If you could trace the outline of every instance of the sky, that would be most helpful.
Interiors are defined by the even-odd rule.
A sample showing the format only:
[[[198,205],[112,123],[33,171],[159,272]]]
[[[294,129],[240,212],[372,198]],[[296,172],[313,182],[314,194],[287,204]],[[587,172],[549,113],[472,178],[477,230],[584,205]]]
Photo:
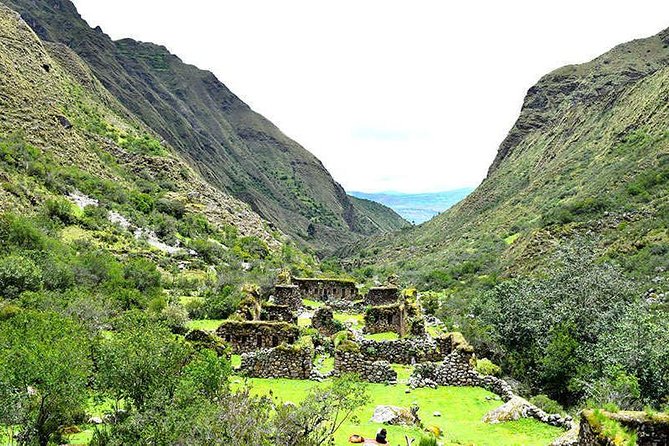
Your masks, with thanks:
[[[435,192],[477,185],[483,180],[498,147],[517,118],[526,91],[543,75],[563,65],[586,62],[622,42],[655,34],[669,26],[669,2],[652,0],[543,0],[475,0],[451,2],[444,0],[191,0],[187,2],[170,0],[73,0],[83,17],[93,26],[99,26],[115,40],[126,37],[162,44],[186,62],[211,71],[244,101],[321,159],[333,176],[349,191]]]

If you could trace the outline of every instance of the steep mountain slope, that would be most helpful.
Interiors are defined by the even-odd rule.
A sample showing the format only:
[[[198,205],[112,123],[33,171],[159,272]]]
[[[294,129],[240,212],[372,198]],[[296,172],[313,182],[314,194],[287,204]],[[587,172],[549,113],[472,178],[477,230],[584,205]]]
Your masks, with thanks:
[[[528,91],[520,117],[502,144],[484,182],[460,204],[429,222],[395,236],[382,237],[347,249],[345,255],[359,263],[374,263],[388,269],[400,269],[411,275],[417,270],[423,278],[436,270],[446,271],[462,265],[479,274],[501,273],[513,275],[534,270],[556,246],[576,237],[586,238],[599,255],[617,258],[631,271],[647,277],[666,274],[669,245],[668,225],[669,133],[669,30],[658,35],[619,46],[589,63],[561,68],[547,75]]]
[[[387,208],[354,206],[342,187],[334,181],[320,161],[264,118],[253,111],[210,73],[186,64],[162,47],[127,39],[114,42],[99,29],[91,29],[68,0],[6,0],[6,4],[18,11],[43,40],[63,43],[71,48],[87,62],[106,88],[147,125],[178,150],[211,184],[250,204],[253,210],[285,232],[318,248],[330,248],[387,229],[396,229],[407,223]],[[390,226],[378,227],[368,221],[386,221]]]
[[[171,243],[188,242],[177,230],[188,217],[221,230],[232,230],[241,237],[247,236],[258,240],[275,250],[281,246],[280,234],[273,232],[265,222],[244,203],[210,186],[165,144],[159,143],[147,129],[110,95],[76,54],[62,44],[43,44],[17,13],[0,4],[0,211],[28,215],[52,200],[63,205],[65,195],[96,203],[96,207],[114,212],[146,228],[147,233],[154,230]],[[140,239],[135,246],[148,251],[149,247]]]

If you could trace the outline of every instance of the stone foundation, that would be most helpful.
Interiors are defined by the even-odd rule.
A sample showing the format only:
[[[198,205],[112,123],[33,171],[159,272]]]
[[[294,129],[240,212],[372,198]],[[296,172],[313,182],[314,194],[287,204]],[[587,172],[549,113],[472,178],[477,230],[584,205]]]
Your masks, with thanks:
[[[241,363],[239,370],[240,374],[247,377],[266,378],[283,378],[305,380],[311,377],[313,365],[313,350],[309,348],[304,348],[288,346],[279,346],[279,347],[268,349],[263,349],[250,353],[246,353],[242,354]]]
[[[422,337],[383,341],[363,340],[359,341],[361,352],[366,360],[387,360],[392,363],[399,364],[412,364],[426,362],[441,362],[451,351],[451,340],[450,335],[438,338]]]
[[[334,364],[334,375],[339,376],[350,373],[357,374],[360,380],[375,383],[396,383],[397,379],[397,374],[392,368],[388,361],[367,361],[360,352],[336,350]]]
[[[245,353],[254,351],[259,349],[276,347],[282,344],[292,344],[299,338],[299,328],[295,325],[284,322],[252,321],[243,321],[227,320],[222,323],[217,330],[217,334],[231,346],[234,353]]]

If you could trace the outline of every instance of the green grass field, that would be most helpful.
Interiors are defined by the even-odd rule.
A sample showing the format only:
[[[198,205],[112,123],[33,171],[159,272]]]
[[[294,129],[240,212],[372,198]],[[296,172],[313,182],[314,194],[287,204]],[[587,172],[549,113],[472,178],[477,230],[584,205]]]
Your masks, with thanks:
[[[444,431],[443,441],[445,445],[506,446],[544,446],[559,436],[563,431],[534,420],[525,419],[514,422],[493,425],[482,423],[481,419],[485,413],[501,404],[495,395],[481,388],[453,387],[441,387],[437,389],[416,389],[407,394],[403,385],[391,386],[380,384],[369,384],[371,399],[370,403],[358,411],[359,423],[347,422],[336,435],[336,446],[348,445],[347,437],[353,433],[372,438],[381,425],[369,421],[376,406],[383,404],[409,407],[412,402],[417,402],[420,408],[419,414],[425,426],[436,425]],[[271,392],[277,401],[298,403],[305,398],[309,389],[317,383],[309,381],[299,381],[279,379],[248,379],[254,394],[267,395]],[[404,435],[419,437],[421,432],[416,428],[393,426],[386,426],[391,445],[404,445]],[[442,417],[433,417],[434,411],[439,411]]]
[[[364,325],[364,318],[362,314],[335,313],[334,314],[334,319],[339,321],[343,323],[350,322],[352,323],[352,329],[361,329]]]

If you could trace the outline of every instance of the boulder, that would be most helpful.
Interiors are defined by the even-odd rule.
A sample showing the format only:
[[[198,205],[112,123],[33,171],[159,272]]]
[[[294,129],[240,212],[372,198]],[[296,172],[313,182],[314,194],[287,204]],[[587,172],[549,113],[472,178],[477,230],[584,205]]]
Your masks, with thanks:
[[[482,421],[488,423],[493,424],[510,421],[515,421],[521,418],[532,417],[531,412],[534,406],[526,400],[518,396],[514,396],[508,401],[502,405],[490,411],[483,417]]]
[[[405,425],[410,426],[417,423],[417,419],[410,409],[395,406],[383,405],[378,405],[375,409],[372,417],[370,421],[376,423],[380,423],[394,425]]]

